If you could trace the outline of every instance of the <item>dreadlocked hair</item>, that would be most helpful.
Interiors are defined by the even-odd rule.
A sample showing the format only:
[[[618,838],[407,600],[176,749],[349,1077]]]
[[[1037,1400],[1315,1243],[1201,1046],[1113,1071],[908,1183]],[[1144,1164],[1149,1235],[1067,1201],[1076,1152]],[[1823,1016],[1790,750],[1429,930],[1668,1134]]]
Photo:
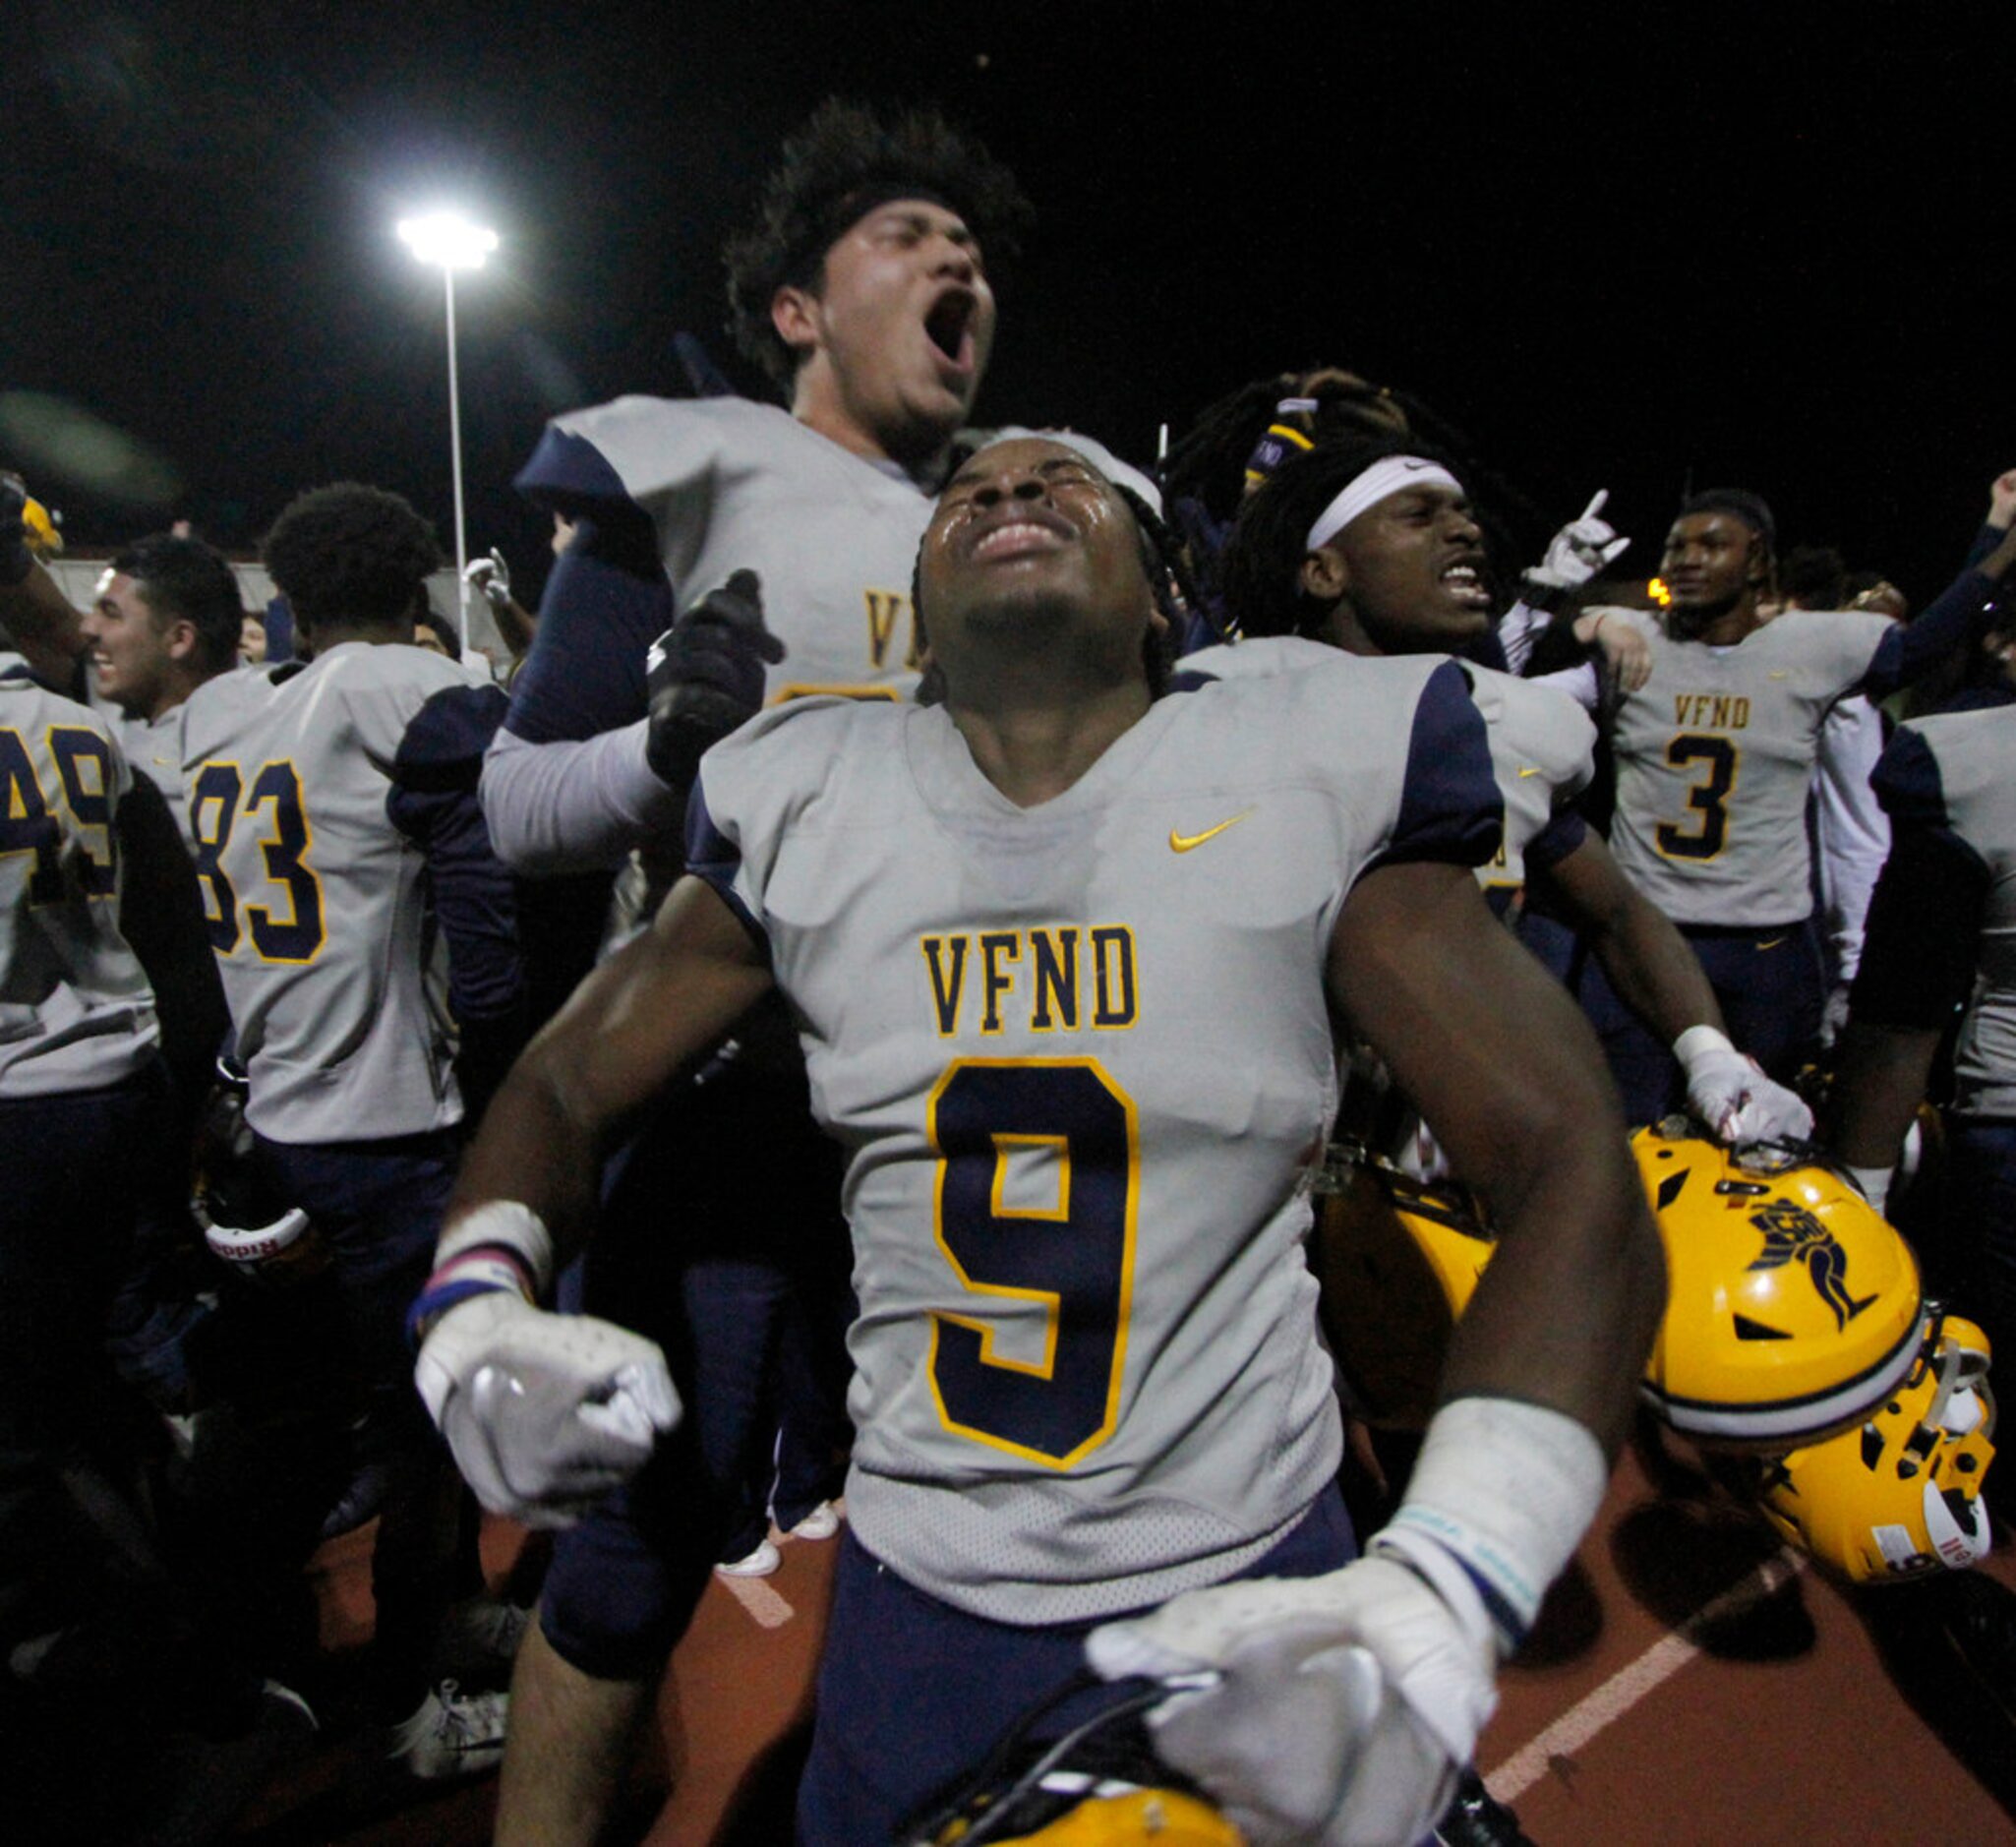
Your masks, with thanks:
[[[1225,631],[1238,626],[1226,606],[1222,554],[1246,499],[1249,473],[1262,480],[1299,451],[1330,443],[1407,439],[1399,451],[1454,458],[1446,462],[1478,496],[1489,550],[1494,558],[1516,556],[1541,546],[1553,529],[1526,498],[1478,460],[1474,443],[1416,396],[1334,366],[1255,380],[1206,409],[1170,451],[1159,475],[1170,519],[1186,543],[1208,614]],[[1283,398],[1314,398],[1315,411],[1280,412]]]
[[[1107,480],[1107,484],[1128,507],[1136,523],[1142,564],[1156,609],[1166,619],[1164,628],[1151,628],[1144,639],[1144,660],[1151,698],[1158,698],[1168,689],[1179,646],[1199,598],[1177,536],[1150,504],[1123,483]],[[918,645],[920,650],[928,644],[921,591],[921,542],[913,566],[911,600]],[[945,691],[941,670],[933,663],[925,667],[915,697],[921,704],[943,703]]]
[[[727,326],[740,351],[788,391],[799,360],[771,324],[771,305],[780,287],[821,288],[825,258],[835,240],[878,201],[913,196],[935,200],[960,215],[975,236],[994,278],[1012,262],[1034,221],[1034,210],[1012,175],[978,141],[954,128],[934,107],[883,117],[863,103],[829,97],[784,145],[779,161],[764,183],[756,223],[730,239],[725,251],[730,312]]]
[[[1331,608],[1302,589],[1301,573],[1311,528],[1339,493],[1376,461],[1394,455],[1416,455],[1459,473],[1455,462],[1437,449],[1406,436],[1340,437],[1289,457],[1244,505],[1220,561],[1220,586],[1227,615],[1236,632],[1244,636],[1316,635]]]
[[[300,494],[279,515],[262,547],[263,562],[305,628],[330,624],[380,624],[396,622],[410,614],[415,591],[444,561],[432,528],[401,496],[355,482],[335,484]]]

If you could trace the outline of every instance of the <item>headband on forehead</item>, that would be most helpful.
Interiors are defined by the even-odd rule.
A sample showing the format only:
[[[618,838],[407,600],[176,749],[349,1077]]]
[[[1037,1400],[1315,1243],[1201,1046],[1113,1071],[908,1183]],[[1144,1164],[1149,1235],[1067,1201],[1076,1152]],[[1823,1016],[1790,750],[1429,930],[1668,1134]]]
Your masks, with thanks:
[[[806,283],[814,277],[826,255],[843,234],[872,212],[896,201],[921,201],[963,217],[958,208],[927,184],[891,177],[866,181],[833,201],[815,220],[800,247],[793,254],[789,269]]]
[[[1420,457],[1402,454],[1384,457],[1373,463],[1346,484],[1310,527],[1304,550],[1313,551],[1320,548],[1377,503],[1408,489],[1427,486],[1441,487],[1462,495],[1461,484],[1442,465]]]

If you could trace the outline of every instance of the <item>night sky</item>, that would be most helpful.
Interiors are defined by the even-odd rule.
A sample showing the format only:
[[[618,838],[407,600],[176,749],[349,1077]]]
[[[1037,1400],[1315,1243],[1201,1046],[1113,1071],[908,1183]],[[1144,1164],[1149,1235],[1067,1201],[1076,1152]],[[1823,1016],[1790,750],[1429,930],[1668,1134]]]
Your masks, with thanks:
[[[774,146],[825,93],[941,102],[1016,169],[1040,213],[1030,255],[1003,290],[1002,336],[977,420],[1069,421],[1145,459],[1156,434],[1251,375],[1337,361],[1424,397],[1549,519],[1571,517],[1598,485],[1647,566],[1683,484],[1753,486],[1774,502],[1785,540],[1830,542],[1926,599],[1949,576],[2016,442],[2010,390],[2011,29],[2006,10],[1960,7],[1233,6],[1194,29],[1153,4],[936,7],[680,0],[660,7],[14,0],[0,41],[0,455],[66,514],[73,547],[101,548],[184,514],[219,545],[248,549],[295,490],[356,477],[405,492],[452,541],[442,286],[392,236],[399,215],[447,200],[500,230],[493,268],[457,286],[471,548],[503,544],[531,588],[546,565],[541,522],[507,486],[550,412],[629,390],[682,391],[672,335],[689,330],[749,389],[722,332],[721,239],[747,215]]]

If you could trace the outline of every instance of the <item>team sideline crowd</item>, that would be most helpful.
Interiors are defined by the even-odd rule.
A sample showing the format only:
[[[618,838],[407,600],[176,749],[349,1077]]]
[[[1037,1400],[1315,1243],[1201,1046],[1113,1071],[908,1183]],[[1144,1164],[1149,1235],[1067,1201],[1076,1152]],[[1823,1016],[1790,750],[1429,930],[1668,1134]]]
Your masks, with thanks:
[[[1593,455],[1584,506],[1539,510],[1450,415],[1340,364],[1256,371],[1150,461],[1071,431],[971,426],[1005,284],[1035,220],[1011,174],[942,117],[828,102],[786,144],[726,262],[731,333],[778,398],[627,396],[551,420],[514,484],[553,523],[553,566],[532,609],[496,552],[465,572],[502,644],[492,660],[428,602],[440,544],[398,495],[340,482],[287,500],[261,547],[274,601],[249,611],[231,563],[183,526],[120,545],[81,610],[57,586],[47,483],[0,478],[0,1763],[49,1841],[210,1840],[316,1733],[359,1739],[378,1803],[496,1769],[501,1843],[624,1839],[630,1771],[670,1658],[711,1579],[774,1573],[778,1531],[840,1548],[797,1832],[815,1847],[997,1839],[1512,1843],[1524,1838],[1470,1766],[1497,1681],[1590,1524],[1634,1415],[1709,1457],[1722,1487],[1860,1594],[1936,1599],[1992,1542],[1990,1352],[2016,1346],[2016,468],[1996,478],[1949,582],[1901,590],[1865,560],[1780,534],[1762,483],[1688,493],[1662,535],[1616,531]],[[372,1643],[343,1673],[317,1646],[304,1572],[321,1544],[371,1521]],[[552,1533],[519,1602],[484,1594],[481,1510]],[[134,1776],[93,1780],[108,1713]],[[1984,484],[1958,481],[1952,526],[1964,534]]]

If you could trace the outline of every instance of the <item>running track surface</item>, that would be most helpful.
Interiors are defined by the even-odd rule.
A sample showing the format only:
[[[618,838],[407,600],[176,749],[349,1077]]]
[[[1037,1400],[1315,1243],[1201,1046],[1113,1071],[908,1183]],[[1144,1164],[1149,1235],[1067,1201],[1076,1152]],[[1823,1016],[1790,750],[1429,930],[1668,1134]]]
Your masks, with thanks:
[[[2016,1720],[1944,1649],[1934,1611],[1913,1585],[1848,1597],[1704,1485],[1682,1457],[1629,1451],[1594,1532],[1550,1603],[1526,1654],[1503,1676],[1501,1706],[1477,1754],[1488,1782],[1539,1847],[1829,1842],[2016,1842]],[[836,1545],[783,1539],[784,1567],[770,1579],[714,1582],[674,1663],[661,1703],[657,1759],[640,1767],[635,1838],[655,1847],[779,1847],[789,1839],[789,1784],[807,1715]],[[262,1802],[237,1838],[281,1847],[314,1839],[361,1847],[456,1846],[487,1841],[495,1805],[491,1780],[331,1832],[325,1807],[309,1833],[292,1792],[318,1781],[314,1764],[298,1766]],[[369,1622],[369,1528],[326,1547],[317,1562],[325,1642],[339,1648],[361,1642]],[[486,1530],[485,1561],[500,1579],[523,1543],[515,1529],[497,1521]],[[1996,1553],[1980,1572],[1993,1596],[2016,1595],[2016,1567],[2001,1531]]]

